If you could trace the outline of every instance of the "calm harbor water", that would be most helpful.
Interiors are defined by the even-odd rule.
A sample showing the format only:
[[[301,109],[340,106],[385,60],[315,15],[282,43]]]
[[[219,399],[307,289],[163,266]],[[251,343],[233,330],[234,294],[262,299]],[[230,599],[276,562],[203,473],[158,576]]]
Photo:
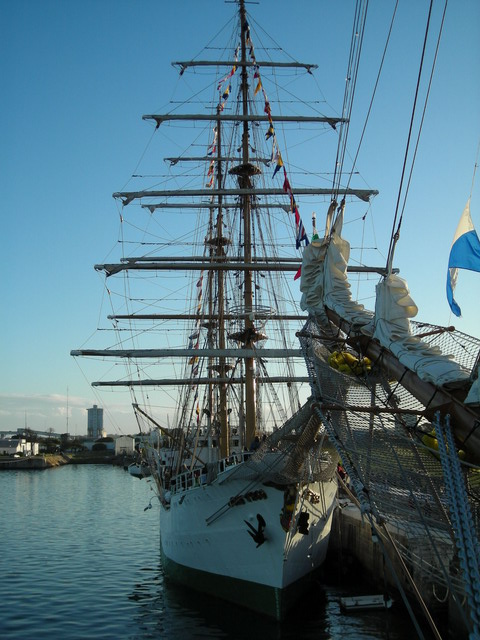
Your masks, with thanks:
[[[348,594],[350,587],[329,586],[320,588],[295,610],[284,623],[279,624],[241,609],[165,583],[159,556],[158,506],[150,483],[132,478],[121,468],[98,465],[71,465],[44,471],[5,471],[0,474],[0,603],[0,638],[7,640],[31,638],[68,639],[98,638],[105,639],[132,639],[163,638],[186,640],[191,638],[308,639],[384,639],[397,640],[417,637],[404,609],[344,616],[340,611],[339,597]],[[151,501],[152,508],[144,511]]]

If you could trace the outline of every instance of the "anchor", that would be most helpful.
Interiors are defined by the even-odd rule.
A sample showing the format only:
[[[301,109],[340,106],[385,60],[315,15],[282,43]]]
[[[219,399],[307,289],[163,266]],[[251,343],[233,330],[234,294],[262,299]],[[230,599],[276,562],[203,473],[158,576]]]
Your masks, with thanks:
[[[257,544],[256,547],[257,548],[264,543],[266,539],[264,535],[264,530],[266,526],[266,523],[263,517],[259,514],[257,514],[258,530],[249,522],[245,520],[244,521],[251,530],[248,531],[249,534]]]

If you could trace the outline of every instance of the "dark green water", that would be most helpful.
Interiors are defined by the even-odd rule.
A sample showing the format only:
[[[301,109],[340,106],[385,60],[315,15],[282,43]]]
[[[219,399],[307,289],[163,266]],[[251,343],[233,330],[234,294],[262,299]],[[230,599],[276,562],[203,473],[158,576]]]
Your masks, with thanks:
[[[304,639],[413,639],[417,635],[404,609],[344,616],[340,610],[339,597],[349,593],[349,585],[320,587],[281,624],[222,602],[165,583],[159,557],[159,510],[150,484],[133,478],[120,468],[96,465],[69,466],[43,471],[5,471],[0,474],[0,604],[0,635],[1,639],[128,639],[165,638],[183,640],[192,638]],[[153,496],[153,508],[144,511]]]

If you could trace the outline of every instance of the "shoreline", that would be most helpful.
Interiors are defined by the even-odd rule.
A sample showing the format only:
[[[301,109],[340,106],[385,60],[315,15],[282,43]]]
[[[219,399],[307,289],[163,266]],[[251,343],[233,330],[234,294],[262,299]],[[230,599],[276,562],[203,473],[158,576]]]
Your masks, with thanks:
[[[0,471],[5,470],[41,470],[58,467],[69,464],[108,464],[117,466],[128,465],[133,459],[110,455],[106,455],[102,452],[90,452],[87,454],[75,455],[61,454],[41,454],[34,456],[15,458],[11,456],[10,457],[0,458]]]

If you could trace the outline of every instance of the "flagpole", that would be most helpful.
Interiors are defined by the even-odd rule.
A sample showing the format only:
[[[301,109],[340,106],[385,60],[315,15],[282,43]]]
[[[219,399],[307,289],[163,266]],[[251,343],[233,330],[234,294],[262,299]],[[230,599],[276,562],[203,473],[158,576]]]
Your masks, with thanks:
[[[474,184],[480,149],[480,140],[479,142],[476,160],[474,166],[470,194],[467,203],[461,216],[454,237],[449,257],[447,273],[447,285],[446,289],[448,302],[451,310],[457,317],[461,317],[461,310],[454,298],[454,292],[456,287],[458,274],[458,269],[466,269],[471,271],[480,272],[480,240],[475,230],[470,213],[470,203],[473,191]]]
[[[475,160],[473,173],[471,187],[470,194],[470,198],[472,197],[473,189],[475,180],[476,172],[478,166],[478,162],[480,150],[480,138],[479,141],[477,149],[476,160]]]

